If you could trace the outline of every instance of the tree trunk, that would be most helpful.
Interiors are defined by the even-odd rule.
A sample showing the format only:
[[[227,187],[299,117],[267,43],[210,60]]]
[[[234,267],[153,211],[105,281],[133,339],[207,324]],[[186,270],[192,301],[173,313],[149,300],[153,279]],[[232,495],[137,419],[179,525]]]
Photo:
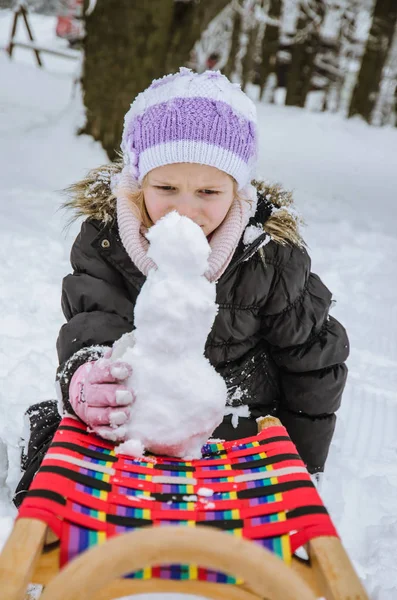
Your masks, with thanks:
[[[391,117],[391,124],[397,127],[397,84],[396,86],[392,102]]]
[[[316,12],[319,17],[319,22],[314,25],[310,25],[311,18],[305,13],[301,6],[297,29],[296,39],[291,52],[291,62],[287,82],[286,105],[304,107],[307,95],[310,90],[311,80],[314,68],[314,61],[319,45],[319,30],[324,14],[324,4],[322,0],[315,1]],[[307,29],[308,33],[304,33]]]
[[[210,23],[230,2],[230,0],[200,0],[180,1],[174,2],[174,13],[170,31],[171,35],[167,54],[167,58],[165,68],[167,73],[174,71],[188,62],[190,53],[194,46]]]
[[[394,30],[396,26],[397,18],[397,4],[396,0],[377,0],[374,9],[372,24],[356,85],[353,94],[349,110],[349,117],[359,114],[370,124],[372,114],[376,101],[379,92],[383,68],[392,42]]]
[[[190,51],[209,23],[224,7],[230,0],[201,0],[193,2],[176,2],[172,0],[151,0],[145,3],[138,0],[108,0],[98,2],[94,11],[86,19],[86,37],[84,42],[85,58],[82,82],[84,103],[86,108],[86,123],[81,132],[93,136],[95,140],[100,141],[111,160],[115,158],[120,145],[124,116],[135,96],[149,85],[152,80],[177,69],[188,61]],[[85,0],[85,9],[89,1]]]
[[[352,32],[354,31],[356,16],[354,9],[354,5],[349,5],[349,8],[346,7],[341,16],[340,24],[337,43],[335,64],[341,75],[329,86],[326,99],[326,108],[331,112],[335,113],[341,111],[343,89],[347,84],[347,76],[348,72],[347,65],[351,61],[350,57],[351,49],[355,41]]]
[[[260,100],[262,99],[268,77],[270,73],[275,71],[277,53],[279,45],[279,26],[267,23],[265,29],[262,41],[261,52],[261,61],[259,69]],[[280,19],[281,11],[281,0],[271,0],[269,7],[268,16],[273,19],[278,20]]]
[[[231,42],[228,60],[223,70],[223,72],[230,80],[236,68],[236,64],[237,56],[239,50],[240,44],[240,39],[242,24],[242,17],[239,10],[235,10],[233,20],[233,26],[231,38]]]
[[[259,24],[258,22],[252,26],[248,33],[248,39],[247,43],[246,52],[243,58],[242,63],[242,79],[241,86],[244,91],[246,90],[247,83],[252,81],[252,77],[255,57],[258,38],[259,28]]]

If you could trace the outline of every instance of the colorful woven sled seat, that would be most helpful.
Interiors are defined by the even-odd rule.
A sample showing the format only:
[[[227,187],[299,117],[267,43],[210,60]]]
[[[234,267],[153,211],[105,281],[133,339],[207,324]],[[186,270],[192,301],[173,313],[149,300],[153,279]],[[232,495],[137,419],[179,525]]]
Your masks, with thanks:
[[[282,426],[263,430],[257,436],[226,443],[210,443],[202,448],[203,459],[186,462],[168,457],[147,457],[146,461],[115,454],[114,446],[87,431],[86,425],[72,418],[64,418],[20,509],[20,517],[43,518],[61,540],[61,567],[80,553],[112,536],[139,528],[155,525],[213,526],[234,535],[252,540],[275,553],[288,564],[297,547],[320,535],[337,535],[329,516],[293,444]],[[194,565],[182,566],[157,566],[135,574],[131,577],[148,578],[194,579],[235,583],[233,579],[219,573],[208,572]]]
[[[49,527],[60,541],[59,564],[61,568],[72,561],[59,575],[75,567],[81,575],[78,556],[95,554],[104,543],[114,544],[113,556],[118,541],[139,538],[139,548],[129,552],[136,556],[147,542],[151,554],[150,536],[157,536],[152,549],[159,545],[158,555],[152,553],[149,565],[139,570],[120,568],[125,581],[148,583],[155,581],[196,584],[204,582],[215,598],[243,598],[266,597],[252,595],[252,591],[269,589],[270,574],[253,582],[269,556],[284,568],[281,561],[264,552],[263,547],[291,566],[293,552],[316,537],[341,546],[336,531],[307,471],[285,429],[276,419],[265,419],[266,425],[256,436],[225,443],[209,443],[202,448],[202,459],[189,461],[151,456],[138,460],[116,453],[113,445],[87,431],[86,426],[74,417],[63,418],[51,445],[20,509],[17,524],[40,522]],[[190,537],[196,535],[198,546],[204,545],[195,562],[188,551]],[[355,589],[362,590],[353,598],[367,598],[346,558]],[[6,576],[7,558],[0,565],[0,579]],[[186,550],[173,552],[172,545],[179,540]],[[232,569],[229,563],[241,561],[241,569]],[[325,596],[331,599],[351,597],[335,594]],[[95,594],[95,598],[110,598],[115,596]],[[252,563],[247,570],[243,568],[244,560]],[[162,542],[170,552],[160,552]],[[206,551],[214,554],[211,560],[206,558]],[[51,597],[64,598],[51,590]],[[219,541],[221,550],[214,552]],[[315,597],[301,593],[303,598]],[[8,596],[13,600],[22,596]]]

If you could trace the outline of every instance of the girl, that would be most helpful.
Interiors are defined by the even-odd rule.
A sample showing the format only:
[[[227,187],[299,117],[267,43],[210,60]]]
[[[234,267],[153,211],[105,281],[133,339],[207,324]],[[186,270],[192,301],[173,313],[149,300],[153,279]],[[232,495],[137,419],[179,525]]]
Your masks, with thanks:
[[[84,181],[72,186],[73,198],[66,204],[86,219],[70,253],[73,272],[63,280],[62,305],[67,322],[61,329],[57,344],[60,365],[57,374],[62,410],[77,414],[93,430],[105,438],[122,441],[133,395],[122,384],[131,372],[129,366],[109,361],[112,345],[121,335],[134,329],[134,304],[149,271],[157,266],[147,257],[148,242],[144,233],[160,218],[174,209],[201,226],[212,248],[206,278],[216,282],[219,311],[206,343],[205,355],[226,381],[229,396],[224,421],[214,432],[212,437],[232,440],[256,434],[258,416],[276,414],[286,427],[310,473],[323,471],[335,425],[335,411],[339,408],[347,373],[348,342],[345,330],[329,313],[331,294],[316,274],[310,273],[310,260],[299,232],[290,194],[278,187],[255,181],[251,183],[257,160],[257,130],[255,106],[239,87],[218,72],[195,73],[183,68],[177,73],[153,82],[149,88],[137,96],[125,118],[122,146],[122,162],[92,170]],[[32,431],[25,474],[18,491],[25,491],[47,448],[60,417],[53,406],[46,404],[41,421],[32,410]]]

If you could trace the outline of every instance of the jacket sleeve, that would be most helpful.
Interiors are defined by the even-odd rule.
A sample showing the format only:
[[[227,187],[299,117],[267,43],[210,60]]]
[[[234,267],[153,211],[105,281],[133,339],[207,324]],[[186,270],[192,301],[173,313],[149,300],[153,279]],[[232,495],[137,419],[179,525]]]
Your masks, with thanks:
[[[100,232],[92,221],[85,221],[71,251],[71,264],[74,272],[63,279],[61,305],[67,321],[60,330],[57,342],[59,365],[57,372],[58,390],[60,386],[60,399],[69,413],[71,409],[68,399],[69,382],[73,374],[80,365],[89,360],[94,360],[102,356],[108,347],[125,333],[133,330],[133,319],[134,303],[129,297],[121,274],[104,259],[93,242]]]
[[[282,246],[272,243],[273,249],[267,259],[265,268],[271,270],[272,282],[263,311],[262,330],[273,359],[279,367],[281,394],[279,415],[298,451],[311,472],[323,470],[336,423],[335,411],[339,408],[348,370],[344,363],[349,353],[349,344],[346,332],[342,325],[329,314],[332,298],[331,293],[318,276],[311,272],[311,261],[305,249],[294,246]]]

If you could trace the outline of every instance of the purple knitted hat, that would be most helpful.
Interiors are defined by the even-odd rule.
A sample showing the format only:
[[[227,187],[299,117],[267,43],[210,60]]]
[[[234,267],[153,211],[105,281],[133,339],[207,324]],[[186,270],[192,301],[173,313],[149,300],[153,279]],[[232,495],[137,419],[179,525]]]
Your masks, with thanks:
[[[181,162],[199,163],[215,167],[229,174],[237,181],[240,190],[253,179],[257,156],[256,109],[254,104],[242,90],[238,84],[232,84],[221,72],[207,71],[199,75],[186,68],[181,68],[179,72],[154,81],[148,88],[136,97],[125,117],[124,128],[121,146],[125,162],[125,167],[133,178],[140,183],[145,175],[154,168],[164,165]]]

